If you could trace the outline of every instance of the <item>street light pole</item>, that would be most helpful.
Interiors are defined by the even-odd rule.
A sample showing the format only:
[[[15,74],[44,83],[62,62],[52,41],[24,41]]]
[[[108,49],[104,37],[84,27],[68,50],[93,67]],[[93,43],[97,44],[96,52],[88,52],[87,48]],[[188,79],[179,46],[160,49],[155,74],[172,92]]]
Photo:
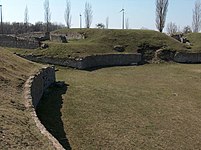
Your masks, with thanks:
[[[122,20],[123,18],[122,22],[122,26],[123,30],[124,28],[125,22],[124,24],[125,18],[124,20],[125,16],[125,12],[123,8],[123,15]]]
[[[1,34],[3,34],[3,25],[2,12],[2,5],[0,5],[1,13]]]
[[[82,15],[80,13],[80,28],[82,28]]]
[[[124,8],[119,12],[122,12],[122,29],[124,29],[124,28],[125,22],[124,24],[125,20],[125,9]]]

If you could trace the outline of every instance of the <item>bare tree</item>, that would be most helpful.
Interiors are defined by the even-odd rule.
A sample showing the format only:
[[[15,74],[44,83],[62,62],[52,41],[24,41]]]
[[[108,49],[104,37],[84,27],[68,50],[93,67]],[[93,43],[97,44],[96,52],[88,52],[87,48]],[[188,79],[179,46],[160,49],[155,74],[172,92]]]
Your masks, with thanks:
[[[106,26],[102,23],[98,23],[97,25],[96,23],[96,27],[100,29],[104,29],[105,27]]]
[[[51,20],[51,14],[49,4],[49,0],[45,0],[44,3],[44,19],[46,23],[46,30],[48,33],[49,29],[49,24]]]
[[[171,22],[167,24],[167,33],[170,35],[174,34],[178,32],[178,27],[175,23]]]
[[[85,13],[84,11],[85,17],[85,22],[86,28],[90,28],[92,21],[93,16],[92,5],[91,7],[90,3],[86,2],[85,5]]]
[[[3,22],[4,32],[4,34],[19,34],[26,33],[25,29],[26,27],[24,22],[11,22],[13,23],[7,22]],[[28,27],[28,31],[33,32],[40,32],[44,31],[44,28],[46,28],[46,23],[41,22],[37,22],[34,24],[30,24],[32,23],[27,24],[29,25]],[[53,31],[57,29],[60,29],[65,27],[65,25],[61,24],[54,23],[50,23],[49,26],[49,31]]]
[[[130,19],[126,18],[126,22],[125,26],[126,24],[126,29],[129,29],[129,20]]]
[[[110,28],[109,27],[109,17],[107,17],[106,20],[106,29]]]
[[[185,26],[183,29],[183,33],[185,34],[190,33],[192,33],[192,30],[190,26]]]
[[[168,9],[169,1],[170,0],[156,0],[156,26],[159,31],[162,32],[165,26],[165,23]]]
[[[71,26],[71,14],[70,16],[71,8],[71,4],[69,0],[66,0],[66,7],[64,16],[67,28],[70,28]]]
[[[193,32],[199,32],[201,28],[201,2],[198,0],[195,2],[195,7],[193,11],[193,21],[192,26]]]
[[[24,22],[26,30],[27,33],[29,19],[28,11],[28,7],[26,6],[24,14]]]

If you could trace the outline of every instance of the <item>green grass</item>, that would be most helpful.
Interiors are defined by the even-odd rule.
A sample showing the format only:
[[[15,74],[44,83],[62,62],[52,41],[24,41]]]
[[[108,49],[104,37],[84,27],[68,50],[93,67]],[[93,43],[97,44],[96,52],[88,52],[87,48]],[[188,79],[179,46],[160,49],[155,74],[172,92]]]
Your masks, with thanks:
[[[189,33],[191,34],[187,34],[186,36],[188,40],[189,40],[192,45],[191,48],[192,46],[192,51],[195,52],[201,52],[201,41],[200,43],[201,39],[201,33]]]
[[[51,143],[47,141],[47,140],[40,132],[31,116],[30,112],[26,110],[25,105],[25,101],[23,95],[23,86],[25,82],[32,73],[41,67],[41,65],[31,62],[25,60],[21,58],[14,55],[6,49],[0,48],[0,149],[4,150],[5,149],[22,149],[20,150],[27,149],[52,149]]]
[[[49,44],[49,48],[44,50],[39,49],[35,50],[18,50],[14,49],[15,52],[23,54],[29,54],[46,56],[53,57],[63,58],[83,56],[91,55],[95,54],[116,53],[112,48],[116,45],[121,45],[125,47],[125,53],[135,53],[144,45],[148,45],[150,49],[156,50],[162,48],[164,48],[178,51],[182,51],[186,49],[185,45],[184,45],[164,34],[155,31],[147,30],[121,30],[109,29],[105,30],[99,29],[63,29],[52,32],[55,33],[63,34],[72,33],[84,33],[87,38],[80,40],[72,40],[68,42],[70,43],[64,44],[55,43],[51,42],[46,42]]]
[[[201,122],[200,118],[201,110],[201,103],[200,99],[201,95],[201,65],[173,64],[161,64],[157,65],[149,65],[129,67],[121,67],[105,68],[90,72],[63,68],[59,67],[57,74],[57,80],[62,80],[69,84],[67,91],[61,93],[58,89],[60,97],[58,102],[60,105],[56,106],[59,113],[60,125],[66,134],[72,148],[75,149],[85,149],[89,150],[100,149],[164,149],[199,149],[201,146],[200,138],[201,132]],[[53,119],[59,114],[53,110],[52,102],[57,100],[58,95],[56,91],[44,100],[41,107],[41,116],[42,120],[47,121],[46,124],[58,124],[57,119]],[[55,128],[49,127],[54,132],[56,132]],[[62,131],[62,140],[64,135]]]

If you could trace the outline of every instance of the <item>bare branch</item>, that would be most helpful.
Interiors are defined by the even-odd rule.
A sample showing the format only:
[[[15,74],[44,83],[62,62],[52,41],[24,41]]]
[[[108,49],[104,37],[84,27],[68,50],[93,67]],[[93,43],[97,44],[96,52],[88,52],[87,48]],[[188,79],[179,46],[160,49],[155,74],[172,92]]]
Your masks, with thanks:
[[[192,30],[190,26],[185,26],[183,29],[183,33],[185,34],[190,33],[192,33]]]
[[[174,34],[178,32],[178,27],[175,23],[171,22],[167,24],[167,33],[170,35]]]
[[[165,26],[165,23],[168,9],[169,1],[170,0],[156,0],[156,26],[159,31],[162,32]]]
[[[71,4],[69,0],[66,0],[66,7],[64,15],[65,20],[67,28],[70,28],[71,26],[71,14],[70,16],[71,10]]]
[[[27,25],[29,21],[28,8],[27,6],[26,6],[24,14],[24,23]]]
[[[198,0],[195,2],[195,7],[193,11],[193,21],[192,26],[193,32],[199,32],[201,28],[201,2]]]
[[[26,32],[25,30],[26,33],[28,29],[28,26],[29,22],[28,24],[29,20],[28,9],[28,7],[26,6],[24,14],[24,20],[25,28]]]
[[[49,0],[45,0],[44,3],[44,12],[45,10],[44,15],[44,19],[46,23],[46,30],[48,33],[49,29],[49,24],[51,20],[51,14],[49,4]]]
[[[85,16],[85,20],[86,28],[90,28],[90,27],[92,23],[93,14],[92,7],[87,1],[85,4],[85,13],[84,11]]]
[[[109,27],[109,17],[107,17],[106,20],[106,29],[110,28]]]
[[[129,29],[129,19],[127,17],[126,22],[126,29]]]

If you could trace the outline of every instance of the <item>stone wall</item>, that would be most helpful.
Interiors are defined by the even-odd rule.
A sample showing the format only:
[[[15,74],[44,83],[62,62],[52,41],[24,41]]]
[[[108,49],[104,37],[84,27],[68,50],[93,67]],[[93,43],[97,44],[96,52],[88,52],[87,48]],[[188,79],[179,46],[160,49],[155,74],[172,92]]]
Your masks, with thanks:
[[[19,48],[31,49],[35,49],[39,47],[39,42],[34,40],[30,40],[22,38],[19,38],[15,36],[7,35],[0,35],[0,46],[4,47]]]
[[[83,32],[83,34],[75,32],[74,33],[72,32],[73,33],[69,32],[66,34],[67,39],[70,40],[75,39],[80,40],[81,39],[85,39],[85,36]]]
[[[50,36],[50,40],[54,42],[65,43],[67,43],[67,37],[64,35],[51,34]]]
[[[47,139],[51,141],[53,145],[54,148],[58,150],[64,150],[64,149],[60,143],[51,135],[41,123],[36,114],[35,108],[36,110],[37,105],[41,98],[43,94],[44,90],[46,90],[49,86],[55,82],[55,68],[53,67],[45,67],[40,70],[34,75],[29,77],[29,78],[26,82],[24,87],[24,91],[25,105],[31,114],[31,115],[40,131],[43,135],[47,137]]]
[[[53,41],[57,42],[61,42],[61,37],[65,37],[67,41],[70,40],[76,40],[85,39],[85,34],[83,33],[84,34],[78,33],[69,32],[65,34],[50,34],[50,40]]]
[[[142,58],[141,59],[141,54],[137,53],[138,54],[114,54],[96,55],[88,56],[84,58],[69,59],[67,58],[60,58],[42,57],[38,57],[30,55],[19,55],[18,53],[19,56],[32,61],[57,65],[68,67],[70,67],[80,69],[87,69],[96,67],[115,66],[123,66],[137,64],[141,62]],[[171,51],[166,52],[165,50],[162,55],[158,58],[167,61],[172,61],[180,63],[201,63],[201,53],[191,53],[179,52],[175,53]]]
[[[30,55],[25,56],[19,55],[20,56],[26,59],[37,62],[45,63],[63,66],[75,68],[84,70],[85,69],[93,68],[97,67],[116,66],[117,66],[135,65],[141,62],[141,54],[135,53],[137,54],[114,54],[96,55],[89,56],[82,58],[70,59],[64,58],[60,58],[42,57],[37,57]]]
[[[42,68],[38,73],[33,76],[33,81],[31,87],[31,93],[33,106],[36,108],[43,94],[43,93],[49,86],[55,82],[55,68],[53,67],[48,67],[46,68]]]
[[[18,34],[17,37],[19,37],[27,39],[32,39],[39,38],[47,36],[49,36],[45,34],[47,33],[43,32],[30,32],[28,33]]]
[[[85,69],[97,67],[114,66],[121,66],[134,65],[138,64],[141,60],[141,54],[107,54],[105,55],[96,55],[88,56],[80,60],[79,61],[78,68],[81,69]]]
[[[183,63],[201,63],[201,53],[187,53],[177,52],[174,57],[174,61],[176,62]]]

